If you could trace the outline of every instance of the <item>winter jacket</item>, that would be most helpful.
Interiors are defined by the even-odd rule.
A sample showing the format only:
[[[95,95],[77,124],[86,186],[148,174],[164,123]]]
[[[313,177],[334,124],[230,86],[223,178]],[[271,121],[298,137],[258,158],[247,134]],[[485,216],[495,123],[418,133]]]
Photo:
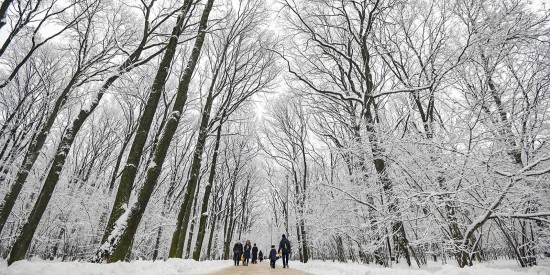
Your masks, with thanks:
[[[277,252],[275,248],[272,248],[270,252],[269,257],[271,261],[276,261],[277,257]]]
[[[263,254],[261,250],[258,255],[260,259],[263,259]]]
[[[253,258],[257,258],[258,249],[255,245],[252,249],[252,256]]]
[[[286,253],[290,253],[291,249],[291,246],[289,240],[285,237],[286,238],[282,238],[279,245],[279,251],[286,254]]]
[[[248,244],[247,243],[244,247],[244,258],[248,259],[249,257],[250,259],[251,248],[252,247]]]
[[[236,243],[233,248],[233,252],[236,254],[240,254],[243,253],[243,245],[239,243]]]

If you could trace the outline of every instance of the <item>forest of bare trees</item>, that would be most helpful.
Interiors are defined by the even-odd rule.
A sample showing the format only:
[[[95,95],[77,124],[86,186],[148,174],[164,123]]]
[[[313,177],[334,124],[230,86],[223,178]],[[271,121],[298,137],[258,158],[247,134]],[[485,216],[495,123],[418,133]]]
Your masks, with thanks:
[[[229,259],[234,241],[252,238],[268,246],[284,232],[293,244],[292,258],[305,263],[311,259],[360,262],[389,266],[398,261],[417,268],[430,261],[453,262],[462,267],[496,259],[515,260],[521,268],[534,265],[550,250],[550,10],[543,2],[515,0],[351,0],[69,0],[4,0],[0,7],[0,256],[10,264],[30,257],[66,261],[110,262],[175,258]]]

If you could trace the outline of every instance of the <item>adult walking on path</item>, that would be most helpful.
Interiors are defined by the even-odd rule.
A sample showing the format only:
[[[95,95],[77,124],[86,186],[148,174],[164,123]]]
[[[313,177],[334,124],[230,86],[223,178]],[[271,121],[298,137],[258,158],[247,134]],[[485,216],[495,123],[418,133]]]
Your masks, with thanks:
[[[283,268],[288,268],[289,252],[290,254],[291,248],[290,241],[287,239],[285,233],[284,235],[283,233],[282,238],[279,244],[279,252],[282,253]]]
[[[254,245],[252,249],[252,264],[257,264],[258,249],[256,245],[256,243],[254,243]]]
[[[231,267],[226,268],[217,272],[211,273],[213,275],[260,275],[258,274],[265,275],[269,275],[273,274],[274,275],[310,275],[310,274],[294,269],[283,269],[279,268],[273,269],[269,267],[269,261],[265,261],[261,263],[247,267],[241,267],[237,266]]]
[[[247,240],[244,247],[244,259],[243,264],[244,266],[248,266],[250,257],[251,257],[251,250],[252,248],[250,240]]]
[[[239,261],[240,263],[241,256],[243,252],[243,246],[240,241],[236,241],[238,242],[234,245],[233,250],[234,256],[233,254],[234,264],[235,266],[239,266]]]

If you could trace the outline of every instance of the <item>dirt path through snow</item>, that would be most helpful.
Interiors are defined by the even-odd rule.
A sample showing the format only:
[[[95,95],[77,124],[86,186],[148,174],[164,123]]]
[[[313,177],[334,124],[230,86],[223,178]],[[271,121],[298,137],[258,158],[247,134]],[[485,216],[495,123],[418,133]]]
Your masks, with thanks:
[[[279,259],[275,269],[270,268],[269,261],[264,261],[260,263],[256,264],[250,264],[247,266],[242,266],[242,262],[240,266],[232,266],[211,274],[214,275],[256,275],[260,274],[287,275],[305,275],[309,274],[301,271],[290,268],[282,268],[282,263]],[[291,261],[288,265],[292,265]]]

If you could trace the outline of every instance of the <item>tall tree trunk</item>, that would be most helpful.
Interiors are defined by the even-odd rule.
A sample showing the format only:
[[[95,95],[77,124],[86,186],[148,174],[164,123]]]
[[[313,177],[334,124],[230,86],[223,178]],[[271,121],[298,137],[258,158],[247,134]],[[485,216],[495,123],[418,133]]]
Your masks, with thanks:
[[[220,143],[221,138],[222,124],[224,118],[222,114],[222,118],[216,132],[216,138],[212,160],[210,170],[208,181],[205,191],[200,213],[199,212],[200,219],[196,242],[195,247],[193,254],[193,259],[197,261],[200,259],[200,255],[202,247],[203,240],[206,232],[206,226],[209,215],[208,208],[210,196],[216,173],[216,167],[218,155],[218,151]],[[215,225],[215,219],[211,224]],[[209,240],[209,245],[208,252],[211,244]]]
[[[169,207],[169,203],[171,200],[173,196],[176,185],[176,182],[173,178],[170,182],[169,188],[167,194],[164,199],[163,204],[163,208],[161,214],[163,218],[166,216],[167,210]],[[159,227],[157,231],[157,236],[152,257],[153,261],[157,259],[159,252],[161,238],[163,231],[163,226],[159,224]]]
[[[132,136],[133,132],[128,134],[125,138],[121,147],[121,149],[117,157],[111,178],[109,182],[109,194],[111,193],[114,188],[114,187],[121,162],[127,147]]]
[[[193,207],[193,211],[191,217],[191,222],[189,226],[189,234],[187,240],[186,250],[185,255],[185,259],[188,259],[190,255],[191,246],[195,228],[196,218],[197,220],[196,214],[198,206],[199,188],[196,188],[196,189],[192,206]]]
[[[210,114],[214,98],[215,78],[214,78],[209,89],[205,105],[201,117],[199,132],[196,143],[188,179],[186,185],[186,190],[184,195],[184,199],[181,206],[175,231],[172,240],[169,257],[174,258],[181,258],[183,253],[184,240],[187,232],[187,228],[189,224],[192,205],[191,205],[194,200],[194,196],[198,183],[204,149],[209,130]]]
[[[211,220],[210,231],[208,240],[207,251],[206,259],[208,260],[212,260],[212,246],[214,239],[214,231],[215,233],[218,218],[218,214],[214,213],[217,211],[217,207],[213,206],[213,210],[214,214],[213,215],[209,215]]]
[[[378,141],[376,134],[376,130],[374,127],[375,122],[370,111],[366,111],[366,122],[368,134],[368,138],[371,145],[373,157],[373,162],[384,192],[388,195],[389,198],[388,211],[393,214],[397,212],[397,206],[394,200],[395,197],[393,193],[393,182],[389,177],[386,170],[386,163],[384,159],[383,150]],[[409,249],[409,244],[402,221],[397,217],[395,217],[391,225],[395,241],[394,245],[396,246],[397,250],[401,251],[404,255],[408,265],[411,266],[411,263]]]
[[[366,152],[362,149],[359,149],[357,154],[356,161],[352,154],[348,153],[344,160],[349,163],[348,166],[348,172],[350,176],[353,176],[354,170],[361,174],[362,183],[357,184],[363,184],[369,181],[370,166],[367,160]],[[352,131],[352,136],[355,143],[361,148],[363,143],[363,138],[361,134],[361,127],[356,114],[355,113],[355,107],[349,112],[351,119]],[[379,242],[382,240],[379,229],[377,215],[373,208],[369,206],[368,211],[368,221],[372,225],[372,230],[375,234],[374,238]],[[385,265],[386,264],[382,256],[383,252],[379,249],[376,249],[373,254],[376,263]],[[373,194],[367,194],[367,200],[370,205],[374,205],[374,198]],[[370,259],[369,255],[361,251],[362,252],[367,263],[369,263]],[[335,142],[339,147],[343,148],[342,146]],[[366,241],[364,237],[362,239]]]
[[[185,238],[190,219],[192,202],[195,200],[194,196],[198,183],[199,176],[204,148],[208,134],[208,126],[211,107],[213,99],[212,90],[210,90],[208,95],[202,115],[200,130],[194,152],[188,179],[186,185],[186,190],[184,195],[184,199],[181,206],[175,231],[172,240],[169,257],[174,257],[181,258],[183,253],[184,243]]]
[[[231,212],[228,209],[226,214],[224,218],[224,226],[223,253],[223,258],[224,260],[228,260],[229,259],[230,245],[230,240],[231,240],[229,231],[230,221],[229,217]]]
[[[107,251],[113,250],[112,255],[108,258],[108,262],[115,262],[123,259],[129,244],[133,239],[147,205],[155,187],[173,137],[177,129],[183,109],[187,99],[187,94],[193,73],[198,62],[203,43],[205,38],[208,19],[214,0],[208,0],[201,16],[198,33],[192,52],[179,84],[177,94],[170,118],[163,129],[163,133],[155,150],[153,161],[154,165],[148,168],[144,184],[138,195],[137,202],[130,208],[126,211],[129,211],[127,219],[119,225],[124,228],[120,234],[111,234],[104,249]]]
[[[232,182],[228,200],[229,204],[228,212],[225,218],[225,228],[224,253],[224,260],[228,260],[230,255],[231,242],[233,233],[234,221],[235,220],[234,213],[234,209],[235,201],[234,194],[236,182],[236,171],[234,178]]]
[[[295,202],[297,206],[295,210],[295,213],[297,217],[296,222],[296,233],[299,251],[299,254],[300,262],[304,262],[304,257],[303,253],[304,253],[303,249],[302,238],[301,219],[302,215],[301,205],[300,198],[301,200],[300,191],[300,186],[298,178],[297,172],[295,169],[294,164],[292,164],[292,171],[295,190]]]
[[[300,216],[300,224],[302,241],[301,244],[302,245],[303,263],[307,263],[309,258],[309,251],[307,245],[307,235],[305,227],[305,220],[304,213],[307,194],[306,195],[307,185],[308,165],[307,165],[305,141],[302,138],[301,143],[302,150],[303,171],[301,191],[299,194],[300,198],[299,208]]]
[[[243,197],[242,196],[241,213],[241,222],[239,228],[239,239],[241,239],[241,235],[246,229],[247,231],[247,208],[249,192],[250,179],[247,179]]]
[[[107,242],[108,238],[115,228],[115,224],[124,212],[129,201],[142,156],[144,147],[148,137],[160,98],[166,82],[171,64],[176,52],[179,37],[182,32],[184,23],[188,12],[191,6],[191,0],[186,0],[177,19],[176,24],[173,29],[166,50],[159,65],[148,99],[141,116],[139,122],[134,139],[129,152],[125,167],[123,169],[119,185],[111,213],[102,239],[102,243]]]
[[[463,238],[463,235],[458,223],[456,215],[456,206],[450,203],[445,203],[445,208],[447,213],[447,217],[449,225],[449,230],[452,238],[454,242],[461,242]],[[455,254],[455,257],[459,266],[462,267],[468,265],[470,257],[468,252],[463,249],[458,249]]]
[[[298,249],[300,262],[303,262],[304,257],[303,256],[303,249],[301,235],[300,225],[299,221],[296,221],[296,233],[298,245]]]
[[[216,231],[218,225],[221,220],[222,216],[219,212],[222,207],[221,202],[222,204],[223,195],[220,196],[221,189],[217,188],[214,194],[214,197],[212,203],[212,208],[213,216],[210,216],[211,222],[209,238],[207,250],[207,259],[211,260],[219,253],[212,254],[213,244],[215,250],[217,247],[218,234],[214,235]]]
[[[157,230],[157,236],[156,238],[153,252],[152,259],[154,261],[157,259],[159,250],[161,237],[162,235],[163,227],[159,225],[158,229]]]
[[[303,217],[300,219],[301,239],[302,251],[303,257],[302,261],[303,263],[307,263],[309,259],[309,250],[307,244],[307,233],[305,227],[305,220]]]

